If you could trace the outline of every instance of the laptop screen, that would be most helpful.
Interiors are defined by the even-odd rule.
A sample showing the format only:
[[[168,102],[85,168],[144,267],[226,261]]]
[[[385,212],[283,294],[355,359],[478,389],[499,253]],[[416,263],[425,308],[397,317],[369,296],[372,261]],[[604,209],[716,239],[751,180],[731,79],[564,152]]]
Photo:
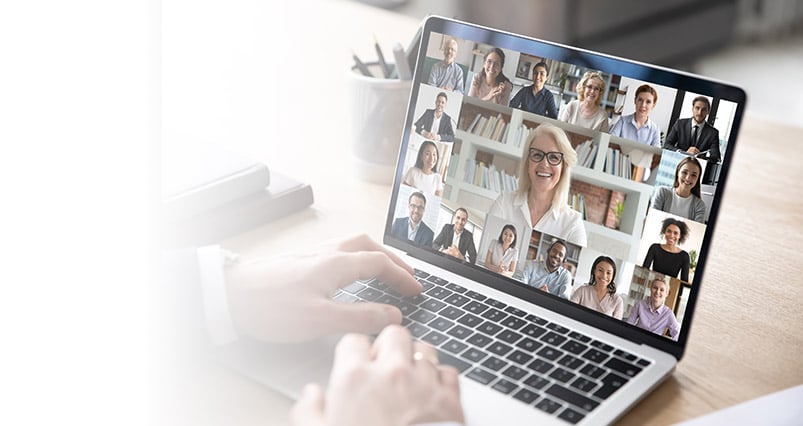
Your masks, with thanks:
[[[386,242],[460,274],[556,309],[614,332],[671,349],[682,348],[691,319],[731,154],[744,108],[745,94],[740,89],[691,75],[443,19],[430,17],[424,25],[386,230]]]

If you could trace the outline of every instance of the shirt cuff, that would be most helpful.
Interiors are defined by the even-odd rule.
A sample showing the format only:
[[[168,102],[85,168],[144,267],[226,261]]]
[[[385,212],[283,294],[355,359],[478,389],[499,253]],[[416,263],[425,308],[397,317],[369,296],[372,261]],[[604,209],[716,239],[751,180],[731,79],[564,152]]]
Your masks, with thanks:
[[[224,254],[219,245],[213,245],[197,248],[197,253],[202,291],[202,296],[207,330],[213,343],[219,345],[230,343],[238,339],[229,310],[224,273]]]

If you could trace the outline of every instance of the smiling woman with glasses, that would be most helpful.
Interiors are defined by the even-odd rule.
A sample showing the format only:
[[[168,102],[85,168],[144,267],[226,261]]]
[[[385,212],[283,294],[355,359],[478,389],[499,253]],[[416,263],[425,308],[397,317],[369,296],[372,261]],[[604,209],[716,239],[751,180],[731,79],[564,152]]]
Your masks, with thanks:
[[[565,122],[604,132],[607,132],[609,128],[609,121],[607,113],[601,105],[605,86],[605,82],[601,74],[596,71],[588,71],[583,76],[576,86],[578,99],[573,100],[561,109],[558,119]]]
[[[571,168],[577,163],[577,155],[563,130],[551,124],[541,124],[535,129],[527,147],[523,150],[519,176],[518,191],[501,194],[491,207],[490,214],[511,223],[524,234],[519,235],[524,240],[528,240],[533,229],[540,232],[546,233],[580,246],[587,246],[587,236],[580,213],[569,207],[568,202],[571,177]]]

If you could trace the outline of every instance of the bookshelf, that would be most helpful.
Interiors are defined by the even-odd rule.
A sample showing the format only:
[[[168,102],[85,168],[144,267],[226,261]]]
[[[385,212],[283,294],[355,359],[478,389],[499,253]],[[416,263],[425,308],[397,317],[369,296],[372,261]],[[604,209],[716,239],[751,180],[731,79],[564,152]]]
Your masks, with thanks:
[[[471,97],[464,97],[457,129],[451,166],[446,178],[444,197],[450,204],[467,208],[473,217],[484,216],[500,193],[516,190],[518,183],[518,172],[529,131],[542,123],[552,123],[565,130],[575,150],[583,154],[583,164],[572,170],[572,185],[598,188],[585,196],[583,205],[596,205],[599,210],[594,220],[585,220],[589,246],[614,258],[635,262],[649,203],[653,191],[652,182],[656,173],[649,173],[650,179],[641,182],[606,172],[605,166],[608,149],[612,149],[627,155],[636,163],[647,165],[653,170],[660,160],[661,149],[626,140],[524,111],[490,103]],[[478,117],[500,117],[508,131],[502,130],[503,137],[496,139],[476,131]],[[612,220],[610,210],[617,202],[623,203],[619,220]],[[518,128],[526,129],[525,133],[509,130]],[[577,205],[576,210],[583,212],[584,207]]]

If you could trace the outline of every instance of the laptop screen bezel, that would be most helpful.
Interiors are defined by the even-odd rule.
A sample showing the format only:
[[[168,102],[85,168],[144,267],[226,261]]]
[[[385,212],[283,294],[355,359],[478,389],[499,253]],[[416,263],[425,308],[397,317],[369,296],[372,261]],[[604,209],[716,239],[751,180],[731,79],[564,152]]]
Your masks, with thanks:
[[[384,235],[384,243],[406,252],[410,255],[449,271],[495,289],[639,344],[646,344],[681,359],[685,351],[710,252],[711,243],[728,178],[729,171],[746,105],[746,94],[742,89],[726,83],[684,72],[590,51],[436,16],[430,16],[423,23],[417,60],[414,66],[413,83],[404,126]],[[684,315],[679,338],[677,342],[632,326],[624,322],[548,294],[534,291],[521,283],[476,266],[471,266],[450,260],[438,254],[393,237],[390,232],[402,179],[406,151],[410,141],[412,124],[423,70],[426,47],[432,33],[443,34],[520,52],[537,52],[542,55],[557,60],[699,94],[727,100],[737,104],[728,147],[722,158],[716,194],[711,204],[709,218]]]

